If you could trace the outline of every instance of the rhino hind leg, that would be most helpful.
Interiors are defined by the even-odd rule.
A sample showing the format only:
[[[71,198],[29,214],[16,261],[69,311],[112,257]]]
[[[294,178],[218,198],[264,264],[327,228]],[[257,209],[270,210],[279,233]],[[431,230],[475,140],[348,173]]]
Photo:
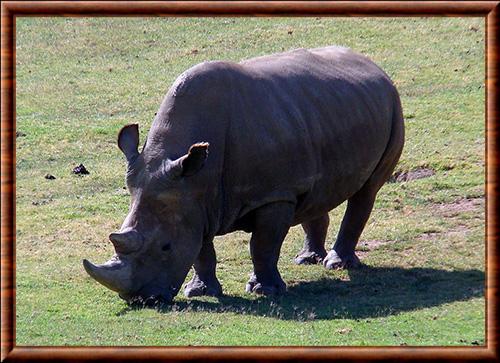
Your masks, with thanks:
[[[336,241],[332,249],[325,258],[323,262],[324,266],[329,269],[357,267],[361,264],[354,251],[360,236],[371,213],[377,193],[391,175],[401,155],[404,143],[404,123],[399,98],[397,98],[395,111],[393,115],[393,121],[391,133],[388,145],[379,163],[370,177],[365,184],[358,192],[348,199],[347,209],[341,224],[341,227]]]
[[[296,264],[320,264],[327,254],[325,247],[325,241],[329,222],[329,218],[328,214],[325,214],[320,217],[303,223],[301,223],[306,235],[303,248],[296,256],[294,260]]]
[[[184,286],[184,293],[186,297],[203,296],[218,296],[222,295],[222,288],[216,276],[216,257],[213,242],[211,241],[204,243],[198,256],[193,266],[195,271],[193,278]]]
[[[347,204],[347,208],[335,243],[323,261],[324,266],[328,269],[351,268],[359,267],[361,263],[355,252],[355,248],[373,208],[377,193],[391,174],[399,158],[401,152],[402,144],[394,143],[388,147],[389,152],[379,164],[370,178],[360,190],[348,199]]]
[[[281,276],[277,267],[281,246],[292,222],[295,208],[294,204],[286,202],[276,202],[259,208],[254,213],[254,226],[252,236],[250,242],[250,249],[254,270],[246,286],[246,291],[262,295],[278,295],[286,292],[286,285]]]
[[[365,192],[363,189],[348,200],[346,212],[343,218],[336,242],[323,261],[324,266],[328,269],[353,268],[360,266],[360,262],[355,253],[355,248],[359,240],[361,234],[373,208],[376,193]]]

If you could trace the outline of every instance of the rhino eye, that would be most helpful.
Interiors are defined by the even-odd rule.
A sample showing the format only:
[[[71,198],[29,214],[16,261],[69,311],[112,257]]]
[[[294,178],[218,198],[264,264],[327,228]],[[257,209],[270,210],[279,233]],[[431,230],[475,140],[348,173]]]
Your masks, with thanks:
[[[166,243],[168,244],[163,245],[161,249],[162,251],[166,251],[170,250],[170,244]]]

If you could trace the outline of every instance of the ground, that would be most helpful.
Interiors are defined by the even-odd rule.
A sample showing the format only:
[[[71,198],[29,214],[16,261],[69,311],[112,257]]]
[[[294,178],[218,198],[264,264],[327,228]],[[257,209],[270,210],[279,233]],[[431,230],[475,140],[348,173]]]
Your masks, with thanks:
[[[485,344],[485,284],[484,157],[485,124],[484,53],[484,18],[21,18],[16,20],[16,289],[16,345],[481,345]],[[249,234],[238,232],[217,238],[218,275],[226,294],[221,298],[196,298],[189,301],[180,294],[172,305],[157,309],[135,309],[86,275],[81,263],[83,258],[102,263],[114,252],[106,236],[119,227],[128,210],[129,196],[124,187],[125,160],[116,146],[116,133],[125,123],[138,122],[141,126],[141,145],[163,96],[178,75],[191,66],[205,60],[239,60],[301,47],[317,47],[335,44],[347,46],[372,58],[392,77],[401,94],[406,126],[406,146],[392,179],[382,188],[357,250],[365,266],[357,271],[327,271],[321,266],[296,266],[292,259],[302,246],[303,231],[294,226],[284,242],[279,267],[289,291],[279,299],[260,298],[243,292],[252,267],[248,251]],[[345,206],[332,211],[327,243],[334,241]],[[82,163],[90,174],[74,174],[72,170]]]

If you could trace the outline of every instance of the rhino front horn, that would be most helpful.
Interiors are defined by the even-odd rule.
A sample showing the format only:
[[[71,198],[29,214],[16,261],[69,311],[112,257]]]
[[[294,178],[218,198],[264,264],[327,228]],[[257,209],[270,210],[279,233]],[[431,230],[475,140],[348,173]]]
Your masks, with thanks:
[[[130,291],[131,283],[131,273],[130,266],[122,260],[116,259],[112,259],[104,264],[96,265],[85,259],[83,261],[83,265],[87,273],[98,282],[110,289],[117,292],[126,292]]]

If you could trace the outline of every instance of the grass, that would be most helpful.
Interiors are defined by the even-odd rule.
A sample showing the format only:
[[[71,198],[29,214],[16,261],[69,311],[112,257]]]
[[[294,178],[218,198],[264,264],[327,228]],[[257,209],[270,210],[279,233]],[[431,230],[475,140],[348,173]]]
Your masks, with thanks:
[[[484,242],[484,20],[478,18],[56,18],[16,18],[16,111],[18,136],[16,146],[16,345],[485,345]],[[303,234],[300,227],[292,228],[283,245],[279,268],[289,288],[286,295],[277,299],[261,298],[244,293],[244,285],[252,268],[248,250],[249,234],[238,232],[217,238],[218,276],[225,291],[225,297],[185,299],[181,293],[170,306],[140,310],[126,305],[118,296],[90,279],[81,267],[82,258],[103,263],[113,252],[108,234],[119,227],[128,210],[129,197],[124,187],[125,162],[115,143],[118,130],[126,123],[140,122],[142,140],[167,89],[182,71],[204,60],[238,60],[300,47],[317,47],[333,44],[348,46],[373,58],[392,78],[400,90],[406,121],[406,145],[396,172],[430,169],[436,174],[428,178],[386,184],[379,193],[376,205],[357,249],[366,266],[358,271],[326,271],[322,266],[295,266],[292,259],[302,246]],[[345,206],[332,211],[327,243],[335,239]],[[91,173],[85,176],[72,175],[71,169],[82,162]],[[55,175],[55,180],[44,179],[45,174]]]

